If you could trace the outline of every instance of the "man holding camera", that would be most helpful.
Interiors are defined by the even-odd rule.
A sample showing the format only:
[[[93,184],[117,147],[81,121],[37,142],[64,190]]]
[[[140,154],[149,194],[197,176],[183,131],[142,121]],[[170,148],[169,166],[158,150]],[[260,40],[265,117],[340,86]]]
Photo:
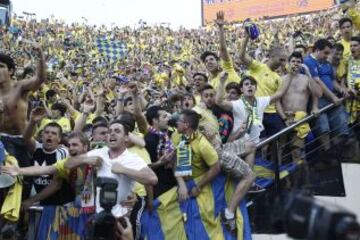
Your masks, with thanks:
[[[118,203],[127,199],[133,187],[135,181],[145,185],[155,185],[157,182],[157,178],[155,174],[140,157],[128,151],[125,144],[128,139],[128,130],[119,120],[115,120],[110,124],[108,138],[108,146],[103,148],[93,150],[85,155],[69,159],[65,164],[66,168],[73,169],[85,164],[98,165],[97,174],[98,177],[108,177],[116,179],[118,183],[117,192],[117,201]],[[112,214],[117,218],[121,217],[128,213],[128,210],[120,204],[116,204],[112,209]],[[99,212],[103,210],[99,203],[99,189],[97,189],[96,206],[96,211]],[[89,157],[93,157],[89,162]]]

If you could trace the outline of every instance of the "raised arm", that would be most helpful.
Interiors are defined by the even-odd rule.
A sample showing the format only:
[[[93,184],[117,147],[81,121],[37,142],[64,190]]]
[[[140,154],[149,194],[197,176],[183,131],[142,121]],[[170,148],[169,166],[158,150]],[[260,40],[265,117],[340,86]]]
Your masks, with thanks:
[[[252,58],[248,55],[246,54],[246,50],[249,40],[249,36],[246,32],[245,34],[245,37],[243,41],[240,46],[238,46],[240,50],[240,59],[244,65],[249,66],[251,64],[252,60]]]
[[[225,83],[228,77],[228,75],[225,71],[220,78],[220,82],[217,87],[215,103],[219,106],[225,110],[230,111],[232,111],[233,107],[231,102],[224,99],[225,93]]]
[[[38,107],[34,109],[33,109],[30,116],[30,120],[24,130],[23,135],[24,142],[28,151],[31,153],[32,153],[35,151],[36,143],[35,139],[33,137],[34,132],[36,127],[41,121],[45,115],[45,109],[43,108]]]
[[[28,80],[21,81],[19,84],[20,84],[22,93],[32,91],[38,90],[42,84],[46,81],[46,75],[45,68],[46,70],[45,62],[42,49],[41,48],[38,44],[33,44],[34,50],[36,53],[38,57],[37,75],[35,77]]]
[[[143,102],[143,97],[141,93],[138,89],[137,85],[135,83],[135,85],[131,90],[132,95],[133,99],[134,109],[134,116],[136,121],[138,125],[139,131],[144,134],[147,134],[147,131],[148,127],[146,119],[142,111],[143,107],[142,108]]]
[[[86,121],[89,115],[93,110],[95,107],[94,102],[92,101],[85,101],[83,104],[83,110],[80,116],[75,121],[74,132],[82,132],[82,130],[86,124]]]
[[[220,12],[217,12],[215,23],[216,23],[219,29],[219,33],[220,49],[220,57],[225,61],[229,61],[230,59],[227,49],[225,36],[224,29],[224,23],[225,25],[224,16],[224,12],[222,11],[218,11]]]

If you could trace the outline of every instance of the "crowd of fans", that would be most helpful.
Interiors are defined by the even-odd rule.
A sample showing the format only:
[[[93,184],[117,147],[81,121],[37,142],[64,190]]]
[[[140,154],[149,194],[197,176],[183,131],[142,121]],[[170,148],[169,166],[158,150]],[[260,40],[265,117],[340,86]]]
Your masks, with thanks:
[[[93,186],[89,178],[94,168],[99,176],[114,177],[118,182],[118,202],[111,212],[117,217],[130,216],[132,232],[119,225],[122,239],[140,239],[137,217],[144,207],[151,211],[154,199],[174,187],[178,186],[178,198],[180,202],[199,195],[221,170],[239,181],[229,204],[221,213],[221,220],[232,233],[236,234],[235,213],[237,207],[248,191],[260,192],[265,190],[255,184],[254,163],[257,143],[312,113],[318,115],[314,125],[304,124],[296,128],[285,141],[292,146],[291,159],[295,163],[303,160],[305,140],[311,130],[318,137],[324,152],[359,133],[349,129],[359,121],[360,103],[360,36],[356,35],[360,27],[360,16],[354,1],[350,0],[341,6],[314,14],[290,16],[273,20],[260,19],[247,24],[226,24],[224,13],[218,13],[213,25],[191,30],[184,29],[174,30],[161,26],[118,27],[92,26],[84,24],[66,24],[53,18],[39,21],[14,17],[11,27],[1,27],[0,82],[0,145],[5,157],[1,173],[16,176],[23,176],[21,209],[26,210],[33,205],[72,205],[91,208]],[[122,58],[111,60],[97,50],[96,41],[100,38],[125,42],[127,49]],[[243,26],[256,23],[260,30],[260,36],[253,41]],[[5,200],[9,189],[0,189],[0,207]],[[0,226],[13,221],[2,211]],[[331,103],[337,105],[330,111],[319,114],[320,109]],[[190,179],[199,179],[193,188],[188,189],[186,183]],[[96,211],[102,210],[97,202]]]

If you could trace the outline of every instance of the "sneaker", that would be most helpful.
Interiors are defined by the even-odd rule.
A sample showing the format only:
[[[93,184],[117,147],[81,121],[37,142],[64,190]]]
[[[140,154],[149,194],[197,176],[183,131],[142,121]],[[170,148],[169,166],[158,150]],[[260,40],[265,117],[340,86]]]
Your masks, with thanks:
[[[229,219],[226,218],[225,213],[225,209],[221,211],[221,219],[222,225],[223,223],[225,227],[232,235],[236,236],[236,224],[235,215],[233,218]]]
[[[258,193],[265,192],[266,190],[266,189],[257,184],[253,184],[252,186],[248,191],[248,193]]]

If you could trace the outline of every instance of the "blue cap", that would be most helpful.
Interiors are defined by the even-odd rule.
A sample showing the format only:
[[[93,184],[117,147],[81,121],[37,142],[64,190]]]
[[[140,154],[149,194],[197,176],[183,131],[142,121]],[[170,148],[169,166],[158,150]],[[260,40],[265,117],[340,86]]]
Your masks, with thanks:
[[[249,36],[252,40],[254,40],[258,38],[260,34],[260,31],[257,25],[251,22],[249,21],[251,20],[246,20],[244,24],[245,25],[245,29],[247,32]]]

